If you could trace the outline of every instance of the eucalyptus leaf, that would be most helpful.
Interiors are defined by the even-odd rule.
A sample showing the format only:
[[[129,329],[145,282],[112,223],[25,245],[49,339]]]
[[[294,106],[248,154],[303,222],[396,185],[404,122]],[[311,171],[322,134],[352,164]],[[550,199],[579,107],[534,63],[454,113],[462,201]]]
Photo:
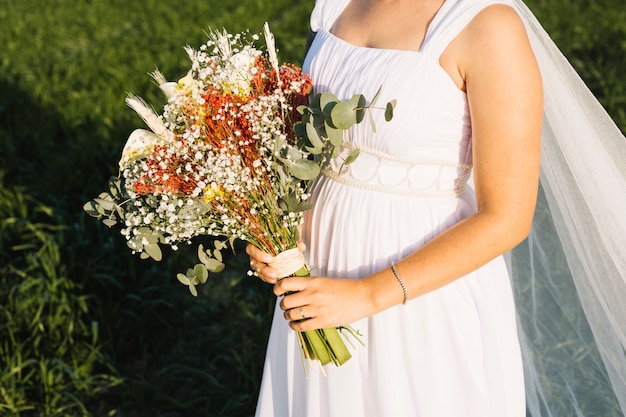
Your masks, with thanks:
[[[395,100],[390,101],[392,102],[387,103],[385,111],[385,120],[388,122],[392,120],[394,114]]]
[[[150,255],[145,252],[141,252],[140,255],[140,259],[144,259],[143,260],[150,258]]]
[[[162,253],[161,249],[158,244],[154,243],[149,243],[145,245],[144,245],[142,254],[147,253],[150,257],[156,261],[161,261],[162,259]]]
[[[314,147],[304,146],[304,149],[309,153],[313,155],[319,155],[323,153],[323,149]]]
[[[135,237],[127,241],[127,245],[131,250],[136,251],[141,251],[143,248],[142,240],[141,237]]]
[[[280,198],[278,201],[278,205],[280,209],[284,212],[289,212],[289,208],[286,200],[284,199],[286,198]]]
[[[382,85],[381,85],[375,94],[373,98],[370,103],[370,107],[374,107],[381,93],[382,89]]]
[[[99,198],[95,198],[94,201],[108,211],[113,211],[115,207],[115,201],[109,199]]]
[[[286,204],[286,212],[292,212],[296,211],[296,207],[298,203],[297,199],[296,198],[296,193],[292,192],[285,196],[284,200]]]
[[[320,100],[320,108],[323,113],[328,116],[331,115],[333,109],[339,102],[336,96],[331,93],[322,93]]]
[[[196,264],[194,267],[194,273],[196,278],[199,283],[204,283],[207,281],[208,277],[208,272],[207,267],[203,264]]]
[[[316,114],[311,117],[309,121],[317,129],[325,125],[326,120],[330,120],[330,115],[325,115],[327,114],[319,113],[321,114]]]
[[[151,231],[150,230],[150,234],[146,233],[144,236],[148,244],[157,244],[157,243],[159,240],[159,236],[158,234]]]
[[[202,244],[199,244],[198,249],[198,258],[202,263],[206,263],[207,258],[208,259],[206,254],[204,250],[204,248]]]
[[[375,122],[371,114],[371,113],[368,112],[369,118],[370,126],[374,134],[375,132],[376,134],[376,127]]]
[[[112,227],[116,225],[117,223],[118,222],[114,219],[108,218],[102,221],[104,225],[105,225],[108,227]]]
[[[367,104],[365,96],[361,94],[356,94],[350,99],[350,103],[352,107],[356,113],[356,124],[360,123],[363,119],[365,115],[366,104]]]
[[[320,149],[320,150],[324,147],[324,143],[320,137],[317,130],[313,125],[312,123],[307,123],[306,126],[306,131],[307,137],[309,141],[314,149]]]
[[[312,111],[314,108],[321,109],[320,103],[321,95],[322,94],[317,94],[312,97],[311,96],[310,102],[308,108],[308,110],[312,112]]]
[[[296,148],[292,146],[290,146],[285,149],[286,155],[291,161],[296,161],[302,159],[302,155],[300,151]]]
[[[344,165],[348,165],[353,163],[358,157],[360,153],[360,149],[357,148],[350,151],[346,158],[344,162]]]
[[[123,195],[122,190],[122,184],[120,179],[116,177],[111,177],[109,181],[109,190],[112,197],[116,200],[121,200]]]
[[[177,278],[182,284],[187,285],[191,284],[191,282],[188,276],[184,274],[180,273],[178,273],[177,276]]]
[[[196,288],[193,284],[189,284],[191,285],[188,285],[189,290],[191,294],[195,297],[197,297],[198,293]]]
[[[327,136],[330,142],[333,146],[338,147],[343,143],[343,130],[333,127],[329,124],[325,122],[325,128]]]
[[[219,249],[215,249],[213,252],[213,257],[220,262],[224,261],[220,250]]]
[[[83,205],[83,210],[89,215],[97,218],[101,217],[101,213],[97,210],[97,204],[96,202],[92,200],[93,201],[89,201]]]
[[[320,167],[313,161],[305,159],[301,159],[292,163],[294,164],[289,165],[290,173],[297,178],[301,180],[308,180],[315,179],[319,175],[320,171]]]
[[[353,126],[356,122],[356,113],[349,102],[340,102],[335,105],[331,113],[331,118],[333,125],[340,129],[345,130]]]
[[[306,129],[307,123],[301,121],[297,123],[296,123],[293,128],[297,136],[302,138],[306,138],[307,134]]]
[[[303,201],[305,202],[301,202],[294,207],[293,212],[300,212],[308,210],[312,208],[313,206],[313,204],[309,202]]]
[[[291,180],[291,178],[285,171],[285,166],[283,165],[279,165],[281,166],[276,166],[275,172],[279,175],[281,187],[287,187]]]
[[[115,210],[120,220],[124,220],[125,218],[125,213],[121,206],[120,205],[116,205]]]
[[[218,259],[209,258],[205,264],[207,269],[211,272],[216,273],[222,272],[225,268],[225,264],[217,260]]]

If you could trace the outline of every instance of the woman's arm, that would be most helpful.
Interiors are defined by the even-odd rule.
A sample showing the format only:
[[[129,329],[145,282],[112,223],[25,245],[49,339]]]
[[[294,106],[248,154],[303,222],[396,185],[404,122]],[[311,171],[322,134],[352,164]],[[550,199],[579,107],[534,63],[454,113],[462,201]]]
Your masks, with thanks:
[[[489,6],[472,20],[446,52],[448,58],[452,57],[465,84],[472,123],[474,174],[478,211],[439,235],[397,264],[397,270],[407,287],[409,298],[414,298],[439,288],[469,273],[517,245],[528,234],[533,216],[538,184],[542,111],[542,91],[540,74],[521,21],[515,12],[507,6]],[[274,293],[279,296],[291,291],[298,291],[284,297],[280,304],[293,329],[302,331],[311,329],[344,325],[379,312],[403,301],[404,293],[390,267],[362,280],[347,280],[324,277],[283,279],[276,283]],[[300,307],[309,319],[300,322]]]

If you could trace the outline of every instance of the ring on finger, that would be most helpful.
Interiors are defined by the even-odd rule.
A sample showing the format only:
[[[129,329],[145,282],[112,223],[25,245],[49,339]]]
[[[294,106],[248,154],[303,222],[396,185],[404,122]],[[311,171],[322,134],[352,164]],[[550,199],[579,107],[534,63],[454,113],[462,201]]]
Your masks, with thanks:
[[[303,308],[301,306],[299,309],[300,318],[303,320],[307,318],[306,317],[303,312]]]

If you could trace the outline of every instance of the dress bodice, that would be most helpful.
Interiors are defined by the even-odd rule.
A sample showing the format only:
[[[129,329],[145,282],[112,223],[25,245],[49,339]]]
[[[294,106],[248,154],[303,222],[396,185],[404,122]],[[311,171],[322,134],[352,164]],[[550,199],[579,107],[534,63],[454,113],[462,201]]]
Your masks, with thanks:
[[[311,19],[311,27],[317,34],[304,63],[304,70],[311,75],[316,93],[328,91],[345,100],[359,93],[370,99],[382,88],[378,103],[384,103],[395,98],[397,104],[393,120],[388,123],[384,121],[384,110],[371,109],[376,131],[366,121],[345,132],[344,140],[351,146],[361,148],[361,155],[353,165],[339,172],[336,168],[342,166],[341,159],[325,169],[325,175],[339,181],[341,176],[346,183],[372,189],[391,189],[406,194],[445,195],[462,193],[471,167],[471,125],[466,94],[460,90],[439,63],[439,57],[449,43],[474,15],[466,0],[447,0],[431,22],[420,50],[379,49],[352,45],[331,33],[332,24],[350,0],[318,0]],[[494,3],[500,0],[477,0],[471,4]]]

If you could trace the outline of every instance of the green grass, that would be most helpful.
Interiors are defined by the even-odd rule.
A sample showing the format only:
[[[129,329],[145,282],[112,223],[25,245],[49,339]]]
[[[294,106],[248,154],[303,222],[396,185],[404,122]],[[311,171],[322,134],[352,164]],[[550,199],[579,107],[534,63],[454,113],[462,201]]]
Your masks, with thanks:
[[[140,95],[157,107],[165,101],[147,74],[158,67],[170,80],[185,73],[189,63],[182,46],[203,44],[208,27],[260,31],[263,23],[268,20],[276,35],[282,61],[301,61],[313,1],[271,0],[181,0],[177,2],[117,0],[0,0],[0,215],[0,404],[0,416],[247,416],[253,414],[273,303],[269,287],[245,277],[246,256],[229,256],[227,272],[210,280],[196,299],[173,276],[192,261],[186,253],[167,253],[162,264],[152,264],[129,254],[122,237],[83,214],[81,205],[105,187],[108,177],[115,174],[119,152],[130,131],[144,124],[123,104],[127,91]],[[621,0],[532,0],[531,7],[621,127],[626,130],[626,85],[622,76],[626,67],[626,11]]]

